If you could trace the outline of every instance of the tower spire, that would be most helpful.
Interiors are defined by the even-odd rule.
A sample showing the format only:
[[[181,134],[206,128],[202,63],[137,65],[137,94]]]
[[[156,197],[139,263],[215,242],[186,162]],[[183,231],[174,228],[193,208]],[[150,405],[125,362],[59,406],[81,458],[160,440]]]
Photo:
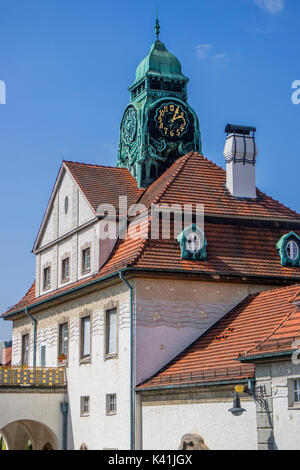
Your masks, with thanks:
[[[160,28],[160,26],[158,16],[158,4],[156,4],[156,17],[155,32],[157,39],[158,40],[159,40]]]

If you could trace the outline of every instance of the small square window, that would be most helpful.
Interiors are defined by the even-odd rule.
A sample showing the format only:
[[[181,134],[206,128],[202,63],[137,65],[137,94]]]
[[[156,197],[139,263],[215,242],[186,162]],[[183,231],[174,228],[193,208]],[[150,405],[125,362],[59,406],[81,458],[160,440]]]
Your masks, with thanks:
[[[90,261],[90,248],[85,248],[87,249],[82,250],[82,273],[86,273],[90,271],[90,266],[91,268]]]
[[[70,261],[69,257],[62,260],[62,281],[68,281],[70,276]]]
[[[107,415],[116,414],[117,410],[117,395],[115,394],[107,394],[106,397],[106,413]]]
[[[50,288],[51,284],[51,271],[50,267],[45,267],[43,273],[43,289],[46,290]]]
[[[82,396],[80,400],[80,408],[81,416],[89,416],[90,414],[90,397],[88,396]]]

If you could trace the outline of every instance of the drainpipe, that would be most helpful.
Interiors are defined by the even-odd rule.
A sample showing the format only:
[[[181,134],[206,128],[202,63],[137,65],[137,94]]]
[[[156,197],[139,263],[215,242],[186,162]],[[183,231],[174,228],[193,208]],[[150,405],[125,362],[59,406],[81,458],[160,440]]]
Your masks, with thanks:
[[[61,406],[61,411],[63,415],[63,427],[62,446],[63,450],[67,450],[67,433],[68,429],[67,428],[68,424],[67,419],[68,421],[68,404],[67,402],[63,402],[59,405]]]
[[[29,318],[32,322],[34,326],[33,346],[33,367],[36,367],[36,351],[37,333],[37,321],[29,312],[29,310],[26,306],[25,311],[25,313]]]
[[[130,292],[130,450],[135,450],[135,412],[134,408],[135,402],[134,379],[134,369],[133,364],[134,356],[133,345],[134,347],[133,324],[133,287],[124,277],[122,271],[120,271],[119,276],[122,282],[129,288]]]

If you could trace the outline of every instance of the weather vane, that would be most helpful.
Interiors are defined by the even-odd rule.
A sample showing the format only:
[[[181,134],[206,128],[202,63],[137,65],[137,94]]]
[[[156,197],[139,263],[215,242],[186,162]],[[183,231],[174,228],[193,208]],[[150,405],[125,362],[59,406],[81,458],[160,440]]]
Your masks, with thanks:
[[[158,40],[159,40],[160,28],[160,26],[158,16],[158,4],[156,4],[156,17],[155,32],[157,39]]]

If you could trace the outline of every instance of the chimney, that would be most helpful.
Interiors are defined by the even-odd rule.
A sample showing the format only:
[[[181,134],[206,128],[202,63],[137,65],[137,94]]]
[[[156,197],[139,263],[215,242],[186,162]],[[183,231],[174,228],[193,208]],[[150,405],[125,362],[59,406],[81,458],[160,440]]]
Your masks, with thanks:
[[[244,126],[228,124],[224,130],[227,134],[224,152],[226,163],[226,187],[233,196],[241,198],[256,198],[255,166],[257,154],[258,154],[255,139],[256,128]]]

